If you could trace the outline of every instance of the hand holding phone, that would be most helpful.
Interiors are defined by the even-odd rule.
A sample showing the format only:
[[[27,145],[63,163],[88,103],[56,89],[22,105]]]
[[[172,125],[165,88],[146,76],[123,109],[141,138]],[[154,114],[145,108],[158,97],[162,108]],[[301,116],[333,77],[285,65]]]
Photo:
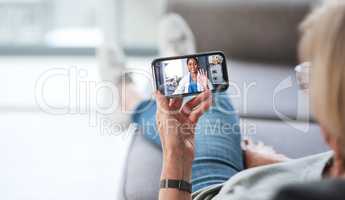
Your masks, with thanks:
[[[155,59],[152,63],[152,68],[154,80],[157,89],[164,95],[168,97],[179,96],[185,96],[197,94],[209,89],[213,92],[221,91],[225,91],[229,85],[226,62],[224,54],[219,51],[176,57],[161,58]]]

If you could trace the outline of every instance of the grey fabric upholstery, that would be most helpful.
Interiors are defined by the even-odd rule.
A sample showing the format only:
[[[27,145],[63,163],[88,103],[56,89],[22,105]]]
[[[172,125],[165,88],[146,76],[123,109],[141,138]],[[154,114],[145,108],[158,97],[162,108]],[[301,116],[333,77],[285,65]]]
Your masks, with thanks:
[[[255,62],[248,62],[233,60],[229,57],[228,60],[228,69],[231,85],[228,91],[235,107],[241,116],[260,118],[276,119],[280,117],[280,114],[292,119],[296,119],[298,111],[299,105],[308,105],[308,98],[302,93],[298,89],[297,83],[295,79],[295,73],[293,68],[280,64],[267,64]],[[307,120],[309,116],[308,109],[303,110],[299,109],[299,119]],[[279,91],[282,86],[289,86],[284,89]]]
[[[162,157],[161,150],[156,146],[149,142],[140,134],[135,134],[132,139],[132,143],[129,148],[126,160],[125,166],[125,170],[122,176],[122,181],[119,185],[119,191],[117,199],[120,200],[150,200],[157,199],[158,195],[160,174],[162,161]]]
[[[296,62],[296,49],[298,38],[298,25],[309,10],[312,3],[318,2],[315,0],[214,0],[210,1],[206,0],[168,0],[167,12],[172,12],[177,13],[186,19],[196,37],[197,47],[199,51],[217,50],[224,50],[227,56],[234,58],[256,61],[275,62],[292,63]]]
[[[265,144],[273,146],[277,152],[280,152],[292,158],[298,158],[327,151],[329,149],[324,142],[318,125],[313,123],[308,124],[303,122],[297,122],[289,123],[276,120],[269,120],[240,118],[242,119],[242,134],[248,135],[256,141],[263,141]],[[247,130],[245,132],[244,128],[251,129],[255,129],[254,134]]]

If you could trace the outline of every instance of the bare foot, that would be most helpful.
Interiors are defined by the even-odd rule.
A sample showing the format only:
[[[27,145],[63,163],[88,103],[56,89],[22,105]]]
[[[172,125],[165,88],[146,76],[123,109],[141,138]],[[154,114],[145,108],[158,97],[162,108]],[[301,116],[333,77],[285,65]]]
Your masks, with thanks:
[[[289,158],[282,154],[277,153],[271,146],[267,146],[265,145],[261,142],[255,143],[251,140],[247,139],[242,142],[242,149],[244,150],[245,154],[245,160],[246,168],[251,168],[266,165],[278,163],[283,162],[290,160]]]

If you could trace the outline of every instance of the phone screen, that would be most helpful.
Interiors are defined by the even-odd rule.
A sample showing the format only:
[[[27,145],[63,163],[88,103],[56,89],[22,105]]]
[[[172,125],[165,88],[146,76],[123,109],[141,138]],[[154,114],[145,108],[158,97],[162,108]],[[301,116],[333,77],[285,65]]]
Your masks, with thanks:
[[[188,55],[179,57],[161,58],[154,60],[152,64],[156,88],[162,92],[166,96],[183,96],[196,94],[202,92],[207,88],[213,91],[223,91],[227,89],[229,84],[225,57],[222,52],[211,52],[209,53],[204,53],[192,55]]]

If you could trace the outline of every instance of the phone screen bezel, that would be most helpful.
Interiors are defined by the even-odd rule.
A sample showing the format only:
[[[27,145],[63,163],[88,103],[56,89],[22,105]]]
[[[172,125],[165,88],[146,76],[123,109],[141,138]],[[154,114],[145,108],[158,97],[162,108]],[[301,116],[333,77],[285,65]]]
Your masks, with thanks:
[[[161,69],[160,65],[158,68],[157,63],[159,62],[166,61],[170,60],[183,59],[190,57],[210,56],[211,55],[221,55],[223,58],[222,66],[222,70],[224,81],[227,83],[223,84],[219,84],[217,85],[213,84],[214,88],[211,92],[222,92],[227,90],[229,86],[229,82],[227,66],[226,58],[223,52],[221,51],[209,51],[211,52],[206,52],[194,54],[185,55],[181,56],[165,57],[154,59],[151,64],[152,70],[153,80],[155,87],[156,90],[159,90],[159,79],[155,76],[157,76],[157,67],[159,71]],[[189,93],[170,95],[165,95],[163,91],[163,94],[167,97],[181,97],[195,95],[200,93],[202,92]]]

